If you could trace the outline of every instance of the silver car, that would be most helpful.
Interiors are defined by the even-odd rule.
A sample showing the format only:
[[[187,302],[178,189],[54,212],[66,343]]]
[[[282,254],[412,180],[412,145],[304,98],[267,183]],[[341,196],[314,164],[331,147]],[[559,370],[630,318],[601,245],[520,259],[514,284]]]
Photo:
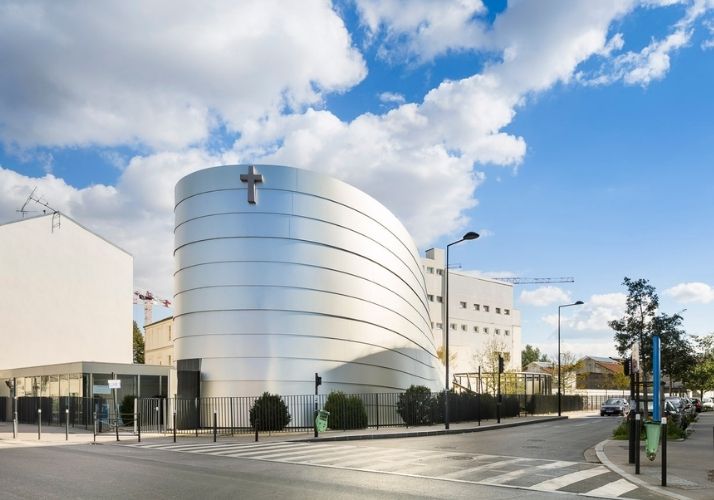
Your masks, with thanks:
[[[622,398],[609,398],[601,405],[600,412],[600,416],[613,415],[619,415],[626,416],[629,412],[629,404],[626,399]]]

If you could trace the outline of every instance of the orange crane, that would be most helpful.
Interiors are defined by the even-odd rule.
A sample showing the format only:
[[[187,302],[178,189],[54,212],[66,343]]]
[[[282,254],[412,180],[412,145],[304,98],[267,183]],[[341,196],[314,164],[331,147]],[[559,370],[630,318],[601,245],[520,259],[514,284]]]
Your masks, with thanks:
[[[152,323],[153,304],[160,305],[167,308],[171,307],[171,301],[157,297],[152,292],[148,291],[142,292],[137,290],[133,292],[134,297],[132,302],[135,304],[143,303],[144,307],[144,326]]]

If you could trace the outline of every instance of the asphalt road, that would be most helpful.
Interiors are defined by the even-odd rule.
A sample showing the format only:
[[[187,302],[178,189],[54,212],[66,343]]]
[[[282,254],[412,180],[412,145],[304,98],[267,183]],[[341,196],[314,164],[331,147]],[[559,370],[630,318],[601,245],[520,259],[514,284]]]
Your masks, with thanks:
[[[282,498],[331,499],[471,498],[540,500],[553,498],[554,492],[527,489],[534,482],[561,480],[555,476],[571,472],[586,478],[559,490],[557,498],[577,498],[577,493],[617,481],[612,473],[599,472],[600,466],[584,463],[582,452],[609,434],[616,419],[591,418],[557,422],[480,433],[429,437],[316,444],[312,443],[200,443],[188,439],[172,450],[173,443],[129,445],[123,444],[47,446],[0,448],[0,497],[4,499],[64,498],[111,499],[149,498],[164,499]],[[521,482],[525,487],[483,484],[495,477]],[[359,454],[369,466],[357,468],[345,464],[356,459]],[[630,489],[631,498],[652,498]],[[438,470],[446,475],[442,477],[428,477],[429,472]],[[475,474],[481,469],[478,481],[462,474]],[[477,454],[502,455],[498,457],[476,458]],[[322,457],[321,467],[308,461]],[[525,457],[517,460],[504,460],[504,456]],[[453,480],[446,478],[450,474],[467,480]],[[529,457],[543,459],[534,462]]]
[[[585,457],[585,452],[603,440],[611,437],[613,430],[622,419],[615,417],[605,417],[593,416],[587,417],[555,421],[534,425],[528,425],[499,430],[474,433],[433,436],[420,438],[375,440],[352,442],[366,446],[378,446],[416,449],[426,447],[431,449],[455,451],[467,453],[481,453],[556,460],[581,461],[590,457]]]

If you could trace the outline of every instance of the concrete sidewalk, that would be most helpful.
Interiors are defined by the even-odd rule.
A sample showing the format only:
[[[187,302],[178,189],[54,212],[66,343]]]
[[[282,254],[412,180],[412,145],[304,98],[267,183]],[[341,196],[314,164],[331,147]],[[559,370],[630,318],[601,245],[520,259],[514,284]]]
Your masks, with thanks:
[[[629,464],[628,441],[605,440],[596,447],[596,452],[601,462],[633,483],[647,487],[667,496],[680,499],[710,500],[714,499],[714,412],[703,412],[698,414],[698,421],[690,425],[691,432],[686,440],[667,441],[667,487],[661,487],[661,447],[654,461],[649,461],[644,454],[644,441],[642,445],[639,475],[635,475],[635,464]]]
[[[479,426],[476,422],[452,423],[449,430],[445,430],[443,424],[414,427],[385,427],[343,431],[337,430],[329,430],[314,438],[314,431],[259,433],[259,441],[334,441],[414,437],[434,435],[469,433],[531,424],[569,418],[550,415],[539,415],[508,418],[502,418],[500,425],[494,420],[483,420]],[[12,433],[12,423],[0,423],[0,445],[10,446],[13,442],[19,445],[36,445],[86,444],[94,442],[93,432],[82,427],[69,428],[69,434],[65,435],[65,427],[43,426],[40,439],[38,439],[37,426],[30,424],[19,424],[16,439]],[[252,442],[256,439],[253,433],[236,433],[232,437],[219,431],[217,439],[222,442]],[[172,433],[141,432],[142,441],[163,442],[173,441]],[[185,441],[190,439],[194,442],[209,442],[213,440],[212,434],[205,429],[197,437],[192,433],[178,434],[177,440]],[[116,442],[115,432],[104,432],[96,435],[96,443],[109,443]],[[136,442],[139,436],[121,431],[119,437],[120,442]],[[570,413],[570,419],[576,414]]]

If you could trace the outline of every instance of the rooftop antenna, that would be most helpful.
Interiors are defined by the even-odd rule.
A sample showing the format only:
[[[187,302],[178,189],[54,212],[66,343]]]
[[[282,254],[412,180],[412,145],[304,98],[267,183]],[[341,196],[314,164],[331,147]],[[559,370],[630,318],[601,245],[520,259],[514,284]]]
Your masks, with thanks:
[[[27,213],[40,212],[39,210],[28,210],[27,208],[28,204],[32,201],[46,208],[41,210],[42,214],[48,214],[48,209],[52,216],[52,231],[53,233],[55,228],[59,228],[61,224],[60,212],[54,209],[45,201],[44,201],[39,197],[35,195],[37,188],[36,185],[22,206],[17,212],[21,213],[23,219]]]

